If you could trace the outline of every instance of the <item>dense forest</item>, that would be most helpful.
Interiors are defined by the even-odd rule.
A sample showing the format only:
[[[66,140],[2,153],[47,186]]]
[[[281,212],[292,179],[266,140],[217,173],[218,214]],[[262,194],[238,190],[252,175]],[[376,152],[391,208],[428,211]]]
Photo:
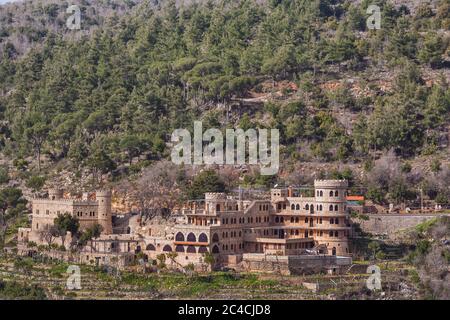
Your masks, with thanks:
[[[449,139],[450,117],[449,62],[450,0],[408,2],[380,0],[361,1],[339,0],[230,0],[189,2],[167,1],[75,1],[83,9],[81,30],[65,30],[67,1],[34,1],[0,6],[0,146],[4,163],[11,163],[0,170],[0,180],[12,168],[21,172],[29,186],[37,189],[51,170],[64,167],[76,172],[87,171],[98,180],[104,177],[116,181],[150,167],[156,162],[170,158],[170,134],[177,128],[192,128],[194,120],[202,120],[204,128],[276,128],[280,130],[282,148],[280,176],[263,178],[247,173],[241,180],[248,184],[303,183],[313,176],[327,175],[349,178],[354,185],[363,185],[371,199],[381,203],[388,197],[396,201],[416,198],[417,186],[423,187],[430,198],[446,203],[450,197]],[[368,31],[366,8],[374,3],[381,8],[381,29]],[[325,172],[304,173],[305,177],[298,177],[298,167],[308,163],[317,167],[324,165]]]

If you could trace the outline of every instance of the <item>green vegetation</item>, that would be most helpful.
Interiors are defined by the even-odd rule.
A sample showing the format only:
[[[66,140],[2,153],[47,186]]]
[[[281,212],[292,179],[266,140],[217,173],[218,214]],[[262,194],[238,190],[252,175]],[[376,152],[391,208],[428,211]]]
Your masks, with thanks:
[[[8,300],[20,299],[29,300],[46,300],[47,296],[44,289],[39,286],[35,284],[30,286],[16,282],[5,282],[0,279],[0,298]]]
[[[271,290],[281,285],[273,280],[261,280],[256,274],[235,274],[219,272],[215,272],[208,275],[199,275],[187,276],[180,274],[169,274],[171,273],[156,275],[152,274],[148,275],[141,275],[134,273],[127,273],[122,275],[122,279],[123,283],[131,285],[136,285],[146,290],[153,290],[157,292],[169,291],[173,294],[179,297],[202,297],[214,292],[219,289],[237,287],[251,291],[251,290],[264,288],[266,290]]]
[[[417,275],[412,275],[416,282],[420,282],[420,284],[431,299],[448,299],[450,296],[450,292],[445,285],[446,279],[449,275],[448,269],[450,253],[447,242],[448,236],[450,232],[450,219],[445,216],[439,218],[433,219],[419,225],[412,231],[410,235],[413,239],[415,246],[414,250],[407,256],[407,261],[412,264],[417,268]]]
[[[206,170],[197,175],[194,179],[190,187],[188,187],[187,194],[190,199],[199,199],[204,198],[205,192],[225,192],[225,185],[224,183],[214,170]]]
[[[100,235],[103,229],[101,225],[97,224],[94,225],[84,230],[79,237],[79,239],[78,243],[81,245],[85,245],[89,240],[98,238]]]
[[[94,1],[92,5],[106,16],[119,7],[121,12],[114,19],[103,19],[92,14],[85,2],[79,4],[87,13],[82,27],[92,34],[72,40],[57,22],[57,31],[36,24],[39,15],[51,25],[63,18],[67,3],[32,3],[25,10],[34,10],[28,22],[18,18],[23,11],[11,8],[0,12],[0,21],[17,20],[30,49],[27,54],[18,43],[15,27],[7,23],[1,28],[0,91],[12,93],[0,96],[0,118],[3,122],[0,138],[3,153],[11,157],[17,169],[37,171],[27,179],[29,187],[38,191],[45,181],[39,172],[43,163],[46,167],[65,159],[74,170],[89,169],[95,183],[101,182],[104,175],[116,176],[129,167],[131,174],[145,165],[168,156],[166,145],[173,129],[183,127],[192,129],[193,119],[202,119],[206,127],[230,128],[270,127],[280,129],[285,160],[348,161],[368,161],[378,152],[392,150],[400,157],[408,158],[422,154],[432,155],[443,150],[436,139],[449,122],[450,90],[443,76],[428,87],[423,79],[423,69],[427,68],[438,74],[444,67],[449,40],[436,31],[449,28],[448,1],[440,0],[433,8],[427,3],[413,11],[404,6],[396,7],[387,0],[375,1],[382,8],[383,28],[377,31],[367,31],[365,9],[373,2],[363,1],[361,5],[349,0],[296,0],[270,1],[260,6],[256,0],[221,1],[179,6],[172,0],[156,6],[150,1],[128,1],[124,3]],[[256,112],[246,110],[230,118],[213,106],[219,103],[231,105],[235,99],[247,96],[250,91],[265,95],[278,90],[289,100],[275,99]],[[398,182],[390,189],[372,189],[371,197],[380,203],[389,192],[395,202],[413,197]],[[383,71],[392,71],[392,89],[385,92],[374,78],[373,69],[383,67]],[[338,109],[355,114],[357,120],[351,131],[337,116]],[[322,84],[340,82],[334,90],[324,89]],[[278,89],[272,85],[287,81],[294,84]],[[358,88],[368,93],[356,97],[353,92]],[[343,78],[361,78],[352,85]],[[7,181],[7,174],[0,172],[0,181]],[[33,164],[23,159],[34,156]],[[434,163],[431,170],[438,172],[438,165]],[[198,197],[197,189],[191,195]]]
[[[22,191],[16,188],[7,187],[0,190],[0,248],[4,247],[6,240],[6,235],[17,231],[17,228],[27,223],[27,220],[24,214],[26,211],[26,206],[27,200],[23,198]]]

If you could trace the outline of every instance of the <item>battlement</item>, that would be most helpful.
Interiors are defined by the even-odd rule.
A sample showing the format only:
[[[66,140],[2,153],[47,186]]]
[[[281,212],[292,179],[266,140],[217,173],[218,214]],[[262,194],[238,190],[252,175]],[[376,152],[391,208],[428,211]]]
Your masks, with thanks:
[[[348,188],[348,181],[346,180],[315,180],[314,183],[315,188],[326,188],[324,189],[331,188]]]
[[[111,197],[112,194],[110,190],[97,190],[95,193],[96,197]]]
[[[97,205],[99,201],[86,200],[70,198],[62,198],[58,199],[44,198],[37,198],[32,200],[32,202],[37,203],[50,203],[48,202],[75,205]]]
[[[225,193],[205,193],[205,200],[221,200],[225,200],[227,198]]]
[[[63,189],[55,188],[48,190],[48,195],[50,199],[55,200],[59,199],[63,199],[64,191]]]

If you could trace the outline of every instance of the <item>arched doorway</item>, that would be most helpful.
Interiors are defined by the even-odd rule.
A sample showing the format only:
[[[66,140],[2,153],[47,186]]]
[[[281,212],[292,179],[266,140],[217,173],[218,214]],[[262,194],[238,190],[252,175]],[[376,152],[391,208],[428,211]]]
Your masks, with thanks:
[[[212,249],[212,253],[215,254],[219,254],[219,247],[216,245],[214,245]]]
[[[170,245],[166,245],[163,247],[163,251],[166,252],[172,252],[172,247]]]

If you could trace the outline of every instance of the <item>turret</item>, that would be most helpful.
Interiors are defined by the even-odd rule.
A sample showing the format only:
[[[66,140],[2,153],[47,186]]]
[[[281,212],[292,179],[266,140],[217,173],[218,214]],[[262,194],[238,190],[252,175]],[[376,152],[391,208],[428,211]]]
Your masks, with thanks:
[[[107,190],[96,191],[96,199],[98,203],[98,222],[103,228],[103,234],[112,234],[112,221],[111,198],[111,191]]]
[[[49,199],[54,200],[62,199],[63,197],[63,189],[48,189]]]

